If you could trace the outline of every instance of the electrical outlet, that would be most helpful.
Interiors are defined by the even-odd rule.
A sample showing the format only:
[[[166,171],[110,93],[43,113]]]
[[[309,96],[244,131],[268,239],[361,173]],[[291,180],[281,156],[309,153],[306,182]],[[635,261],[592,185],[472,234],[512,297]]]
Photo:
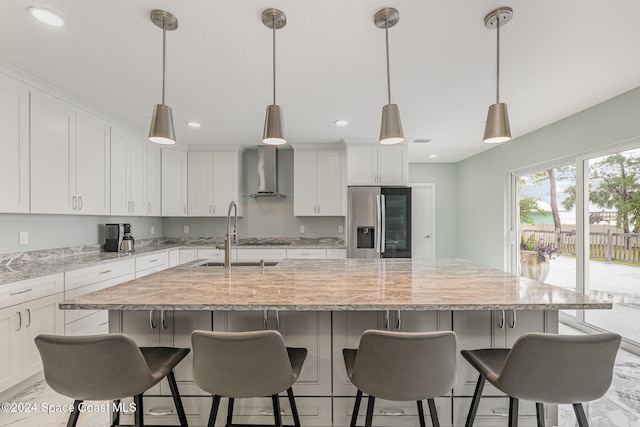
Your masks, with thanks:
[[[341,224],[339,227],[338,225],[338,231],[339,233],[343,233],[344,232],[344,228]]]
[[[155,227],[153,226],[151,226],[150,230],[150,234],[153,235],[155,234]]]
[[[27,245],[29,241],[28,240],[28,232],[19,232],[19,244],[22,245]]]
[[[184,234],[188,234],[190,230],[189,231],[189,226],[184,226],[183,229]]]
[[[306,226],[302,225],[300,227],[300,233],[303,234],[305,233],[305,227]]]

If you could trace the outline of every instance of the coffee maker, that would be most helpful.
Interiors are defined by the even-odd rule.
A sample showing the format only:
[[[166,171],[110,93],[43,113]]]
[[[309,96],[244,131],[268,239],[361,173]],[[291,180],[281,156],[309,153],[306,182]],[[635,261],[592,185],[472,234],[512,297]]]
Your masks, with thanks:
[[[134,252],[134,239],[131,234],[131,224],[106,224],[106,236],[105,251],[110,252]]]

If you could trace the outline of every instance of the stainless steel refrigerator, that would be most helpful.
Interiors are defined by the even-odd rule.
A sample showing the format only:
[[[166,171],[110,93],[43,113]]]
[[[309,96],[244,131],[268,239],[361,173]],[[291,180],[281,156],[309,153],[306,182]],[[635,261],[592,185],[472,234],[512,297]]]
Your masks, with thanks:
[[[411,258],[411,187],[348,187],[348,258]]]

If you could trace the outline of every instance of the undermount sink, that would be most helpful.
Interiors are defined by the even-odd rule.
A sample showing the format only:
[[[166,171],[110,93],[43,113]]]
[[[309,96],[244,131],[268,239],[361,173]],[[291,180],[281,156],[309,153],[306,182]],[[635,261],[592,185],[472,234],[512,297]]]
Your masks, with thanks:
[[[270,266],[274,266],[278,264],[278,261],[238,261],[236,262],[231,262],[231,267],[253,266],[255,267]],[[224,267],[224,262],[206,261],[199,264],[197,266],[210,267]]]

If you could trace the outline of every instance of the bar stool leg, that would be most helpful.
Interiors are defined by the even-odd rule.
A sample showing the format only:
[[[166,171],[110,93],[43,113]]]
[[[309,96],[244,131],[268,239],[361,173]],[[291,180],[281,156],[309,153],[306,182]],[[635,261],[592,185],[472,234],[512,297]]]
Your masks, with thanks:
[[[544,407],[542,403],[536,402],[536,407],[537,423],[537,427],[545,427],[544,414]]]
[[[134,416],[134,425],[137,427],[143,427],[144,425],[144,417],[143,398],[142,393],[138,395],[134,396],[134,401],[136,408]]]
[[[213,399],[212,406],[208,423],[208,427],[214,427],[217,416],[217,414],[219,407],[220,400],[220,396],[216,395],[213,395]]]
[[[518,423],[518,406],[519,400],[516,398],[510,396],[509,413],[509,421],[508,426],[511,427],[517,427]]]
[[[187,427],[188,423],[177,385],[173,371],[170,371],[167,377],[175,407],[176,409],[180,424],[183,427]]]
[[[358,389],[357,392],[354,406],[351,419],[350,427],[356,427],[356,424],[360,406],[361,405],[362,391]]]
[[[585,414],[584,409],[581,403],[575,403],[577,404],[573,404],[574,411],[576,415],[579,427],[589,427],[588,421]]]
[[[84,401],[80,400],[74,400],[73,407],[73,411],[70,415],[67,423],[67,427],[75,427],[77,423],[80,411],[79,410],[79,405]]]
[[[374,408],[375,401],[375,397],[370,395],[369,396],[368,398],[367,411],[365,423],[365,427],[372,427],[373,410]]]
[[[477,411],[485,382],[485,376],[479,375],[471,405],[465,425],[465,427],[472,427],[474,422]]]
[[[291,387],[287,389],[287,393],[291,409],[295,427],[301,427],[299,416],[293,392],[292,387]]]
[[[277,394],[276,395],[272,395],[272,399],[273,409],[274,413],[275,427],[282,427],[281,411],[280,409],[279,398]]]
[[[118,426],[120,423],[120,411],[115,409],[119,407],[121,401],[119,400],[114,400],[112,404],[113,404],[112,408],[112,422],[111,427]]]
[[[419,400],[417,402],[418,411],[418,415],[420,423],[420,427],[426,427],[426,423],[424,417],[423,401]]]
[[[440,427],[439,422],[439,420],[435,405],[435,402],[433,398],[429,399],[428,400],[428,404],[433,427]]]
[[[229,399],[228,397],[228,403],[227,416],[226,427],[230,427],[232,425],[232,421],[235,399],[230,397]]]

